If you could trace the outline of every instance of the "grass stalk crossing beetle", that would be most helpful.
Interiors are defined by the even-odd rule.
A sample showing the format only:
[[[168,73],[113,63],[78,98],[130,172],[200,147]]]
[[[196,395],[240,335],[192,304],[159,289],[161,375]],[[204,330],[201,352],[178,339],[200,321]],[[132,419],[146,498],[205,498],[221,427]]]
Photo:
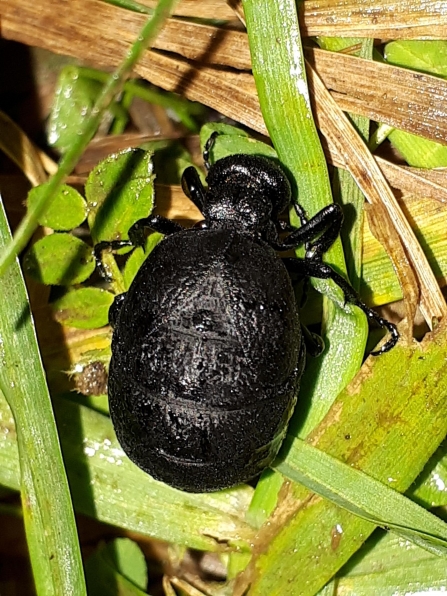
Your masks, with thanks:
[[[209,165],[209,154],[214,138],[212,134],[204,150],[208,189],[203,188],[195,167],[186,168],[182,178],[183,191],[201,211],[204,220],[189,230],[156,214],[136,222],[129,232],[130,241],[101,243],[95,249],[96,256],[103,248],[142,243],[143,230],[148,227],[166,236],[146,259],[127,293],[116,297],[109,314],[114,329],[109,377],[110,412],[118,439],[129,458],[153,477],[179,489],[195,492],[213,491],[250,480],[271,464],[281,445],[294,407],[307,352],[318,354],[322,346],[300,323],[290,275],[331,279],[342,289],[346,301],[356,305],[392,335],[376,354],[388,351],[398,342],[397,328],[364,304],[347,281],[322,261],[322,257],[338,236],[343,220],[341,208],[336,203],[326,207],[308,221],[300,205],[295,207],[301,222],[301,228],[293,229],[278,222],[278,216],[291,202],[290,184],[282,169],[269,159],[250,155],[232,155]],[[305,245],[306,257],[281,259],[276,253]],[[288,232],[284,240],[279,237],[280,230]]]

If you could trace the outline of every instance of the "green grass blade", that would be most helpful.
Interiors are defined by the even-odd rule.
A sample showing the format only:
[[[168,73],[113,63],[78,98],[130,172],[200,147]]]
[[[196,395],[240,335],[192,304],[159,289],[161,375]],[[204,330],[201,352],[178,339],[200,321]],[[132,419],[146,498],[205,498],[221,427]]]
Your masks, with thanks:
[[[284,445],[288,449],[287,460],[278,464],[275,468],[292,480],[301,484],[310,490],[370,522],[383,527],[389,527],[397,534],[434,554],[447,557],[447,524],[412,501],[379,481],[302,441],[288,437]]]
[[[266,2],[243,0],[254,75],[263,116],[272,141],[280,159],[297,185],[297,199],[311,216],[332,201],[327,167],[312,115],[309,94],[307,87],[304,57],[302,52],[296,4],[293,0]],[[345,310],[342,303],[326,300],[324,310],[325,338],[327,348],[321,357],[309,363],[302,382],[305,395],[314,397],[304,425],[299,422],[301,436],[305,434],[319,422],[331,403],[360,367],[366,341],[367,325],[365,317],[358,309],[349,307]],[[327,262],[342,272],[346,271],[340,239],[336,241],[326,256]],[[337,301],[338,292],[329,291],[328,284],[315,283]]]
[[[348,277],[353,287],[359,292],[362,277],[363,229],[363,224],[365,197],[352,176],[348,171],[337,167],[334,171],[334,183],[337,200],[345,207],[350,206],[344,209],[345,223],[342,232],[342,239],[347,262]],[[349,47],[359,45],[359,57],[371,60],[373,52],[373,39],[350,38],[346,39],[340,38],[323,38],[318,38],[317,43],[325,49],[332,51],[340,51]],[[363,139],[368,143],[370,123],[369,119],[363,116],[353,114],[349,114],[349,118]]]
[[[11,466],[6,466],[6,476],[16,489],[20,487],[26,533],[36,587],[38,596],[69,594],[82,596],[86,594],[81,558],[72,506],[52,409],[38,347],[27,295],[19,265],[16,260],[0,280],[0,295],[4,296],[0,314],[0,349],[1,355],[0,388],[10,405],[16,424],[17,441],[20,460],[20,474],[11,479]],[[11,238],[4,211],[1,205],[0,218],[0,245],[3,250]]]
[[[335,581],[330,583],[334,591],[327,594],[320,591],[319,596],[326,596],[338,594],[346,594],[360,596],[395,596],[399,595],[414,596],[428,596],[436,594],[441,594],[445,591],[446,577],[446,566],[445,559],[432,555],[392,533],[375,532],[336,577]]]

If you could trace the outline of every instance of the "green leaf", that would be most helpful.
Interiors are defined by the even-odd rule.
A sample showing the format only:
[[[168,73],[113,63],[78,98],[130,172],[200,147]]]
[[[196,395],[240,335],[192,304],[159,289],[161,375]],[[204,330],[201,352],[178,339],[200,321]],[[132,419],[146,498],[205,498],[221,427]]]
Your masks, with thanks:
[[[92,274],[96,266],[91,247],[71,234],[65,233],[55,233],[41,239],[34,244],[26,254],[24,260],[24,269],[34,280],[47,285],[69,285],[83,282]]]
[[[63,595],[82,596],[86,594],[81,558],[73,511],[52,408],[39,351],[25,286],[17,259],[0,279],[0,293],[3,303],[0,313],[0,400],[2,404],[0,416],[0,457],[10,452],[5,444],[9,438],[13,439],[13,460],[7,457],[0,468],[5,467],[0,483],[20,490],[26,534],[37,594],[41,596],[56,596]],[[0,205],[0,246],[2,251],[11,239],[3,207]],[[8,401],[11,410],[6,406],[5,397]],[[11,409],[16,423],[14,427]]]
[[[384,52],[384,56],[387,62],[394,65],[409,68],[430,74],[447,77],[447,41],[440,41],[402,40],[391,42],[385,45]]]
[[[265,469],[257,483],[256,489],[247,514],[247,521],[252,525],[257,528],[261,527],[275,508],[277,504],[277,497],[283,483],[283,478],[281,474],[274,473],[273,469]]]
[[[85,191],[89,209],[88,220],[93,240],[95,244],[101,241],[123,240],[128,238],[127,234],[130,227],[138,220],[148,216],[153,209],[154,201],[152,154],[140,149],[128,149],[108,157],[93,169],[86,182]]]
[[[295,1],[289,0],[281,4],[273,2],[258,3],[253,0],[243,1],[255,80],[264,119],[274,146],[294,188],[294,197],[311,216],[332,202],[332,198],[327,166],[312,114],[300,37],[300,32]],[[320,358],[309,361],[302,380],[302,391],[308,399],[305,427],[301,423],[300,433],[304,436],[319,422],[339,392],[343,389],[360,367],[364,352],[368,328],[365,315],[359,309],[344,304],[339,291],[332,285],[319,280],[312,280],[313,285],[331,299],[325,299],[323,327],[326,349]],[[340,272],[345,272],[346,268],[340,239],[325,253],[325,261]],[[291,209],[291,223],[297,226],[298,218]]]
[[[158,141],[146,143],[141,147],[146,150],[153,151],[153,158],[154,170],[157,174],[157,183],[167,185],[176,185],[180,184],[183,172],[189,166],[194,165],[190,153],[179,143]]]
[[[89,596],[132,596],[146,595],[147,575],[147,570],[144,556],[137,544],[129,539],[121,538],[99,548],[88,560],[86,564],[86,574]]]
[[[79,69],[75,66],[67,66],[61,71],[56,88],[48,125],[48,142],[64,154],[78,138],[81,127],[90,114],[93,107],[102,89],[102,85],[95,81],[79,76]]]
[[[105,556],[116,568],[119,572],[139,588],[145,590],[148,580],[147,569],[144,555],[138,545],[130,539],[123,538],[115,540],[105,548]]]
[[[274,148],[266,144],[251,137],[244,131],[235,127],[225,124],[208,123],[202,127],[200,137],[202,150],[213,132],[218,132],[219,134],[215,139],[212,149],[210,153],[211,163],[215,163],[218,160],[230,155],[237,154],[261,155],[279,162],[279,159]]]
[[[87,206],[84,199],[73,187],[66,185],[62,185],[46,211],[38,219],[40,225],[49,227],[57,231],[66,231],[71,230],[81,225],[87,216]],[[27,200],[28,207],[33,207],[41,198],[46,189],[47,184],[43,184],[30,190]]]
[[[105,290],[93,287],[88,287],[70,290],[60,298],[51,304],[54,311],[55,319],[62,324],[68,326],[83,329],[93,329],[101,327],[108,324],[108,312],[110,307],[113,302],[113,295]]]
[[[116,566],[120,573],[141,589],[145,590],[148,580],[147,573],[147,569],[144,556],[138,545],[130,539],[122,538],[115,540],[105,548],[107,558]]]
[[[235,126],[224,123],[214,122],[206,123],[201,127],[200,134],[200,141],[202,149],[214,131],[218,133],[217,139],[222,136],[229,137],[235,136],[236,137],[249,139],[250,138],[247,132],[242,129]],[[215,161],[219,158],[215,158],[214,161]],[[233,151],[234,153],[239,151]]]
[[[358,55],[361,49],[361,44],[363,40],[360,38],[352,37],[348,38],[342,37],[344,38],[332,37],[320,36],[316,38],[317,45],[321,48],[329,51],[338,52],[357,46],[359,46],[357,52],[350,52],[350,55]]]

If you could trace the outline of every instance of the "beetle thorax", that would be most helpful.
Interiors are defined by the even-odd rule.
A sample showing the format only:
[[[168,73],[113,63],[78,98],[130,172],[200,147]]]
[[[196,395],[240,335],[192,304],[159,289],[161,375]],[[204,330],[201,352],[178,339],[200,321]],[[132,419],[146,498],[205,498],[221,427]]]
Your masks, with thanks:
[[[262,193],[259,188],[238,184],[227,184],[224,189],[220,188],[217,193],[211,187],[207,194],[207,203],[205,217],[210,228],[228,228],[255,233],[264,231],[271,218],[272,206],[269,198]]]
[[[249,155],[233,155],[217,161],[210,169],[207,177],[208,189],[203,213],[208,226],[215,228],[231,228],[256,234],[263,233],[290,202],[291,194],[290,184],[281,168],[264,157]]]

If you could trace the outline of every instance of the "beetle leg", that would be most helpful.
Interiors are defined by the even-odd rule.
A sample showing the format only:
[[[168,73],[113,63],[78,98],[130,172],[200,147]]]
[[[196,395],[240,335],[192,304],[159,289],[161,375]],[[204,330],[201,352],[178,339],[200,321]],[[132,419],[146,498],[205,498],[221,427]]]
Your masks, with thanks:
[[[193,166],[187,167],[183,173],[181,182],[183,191],[187,197],[191,200],[203,214],[205,203],[205,191],[197,171]]]
[[[211,166],[209,159],[211,150],[214,145],[216,137],[219,135],[219,131],[214,131],[210,136],[206,142],[205,145],[203,153],[203,157],[204,165],[208,172]]]
[[[301,325],[301,329],[303,334],[303,338],[306,348],[306,353],[313,357],[316,357],[320,356],[324,349],[325,345],[323,340],[321,336],[310,331],[305,325]]]
[[[110,281],[109,277],[104,267],[101,256],[103,251],[107,249],[116,250],[125,247],[143,246],[144,242],[144,229],[148,228],[166,235],[172,234],[183,230],[182,226],[176,222],[170,220],[159,215],[153,215],[139,220],[132,225],[128,232],[129,236],[129,240],[102,241],[95,245],[93,251],[94,256],[99,273],[105,280]]]
[[[277,229],[281,232],[285,232],[290,233],[294,231],[295,229],[290,224],[290,223],[284,220],[277,220],[276,225]]]
[[[303,207],[298,203],[293,203],[293,207],[295,211],[296,214],[300,220],[301,224],[301,226],[303,226],[308,223],[308,219],[305,211]]]
[[[390,339],[377,351],[371,354],[378,355],[388,351],[396,344],[399,338],[399,334],[395,325],[382,317],[362,301],[356,292],[346,280],[328,265],[317,259],[308,258],[306,259],[284,259],[287,268],[298,273],[298,274],[321,279],[332,279],[343,292],[345,301],[358,307],[365,313],[369,320],[374,320],[383,328],[387,329],[391,335]]]
[[[323,209],[308,221],[306,220],[304,212],[300,206],[297,213],[301,220],[305,222],[300,228],[296,229],[278,245],[273,247],[279,250],[288,250],[304,244],[309,257],[315,259],[319,259],[330,247],[339,235],[343,220],[343,214],[339,205],[335,204],[331,204]]]
[[[102,260],[102,252],[107,249],[116,250],[124,247],[133,246],[133,243],[129,240],[118,240],[114,241],[102,241],[95,245],[93,249],[93,255],[96,262],[96,266],[101,277],[108,281],[111,281],[110,278],[105,269]]]
[[[152,215],[146,218],[143,218],[134,223],[129,230],[128,234],[132,245],[136,246],[140,246],[144,244],[144,230],[148,228],[165,235],[170,235],[181,231],[185,228],[178,223],[159,215]]]

